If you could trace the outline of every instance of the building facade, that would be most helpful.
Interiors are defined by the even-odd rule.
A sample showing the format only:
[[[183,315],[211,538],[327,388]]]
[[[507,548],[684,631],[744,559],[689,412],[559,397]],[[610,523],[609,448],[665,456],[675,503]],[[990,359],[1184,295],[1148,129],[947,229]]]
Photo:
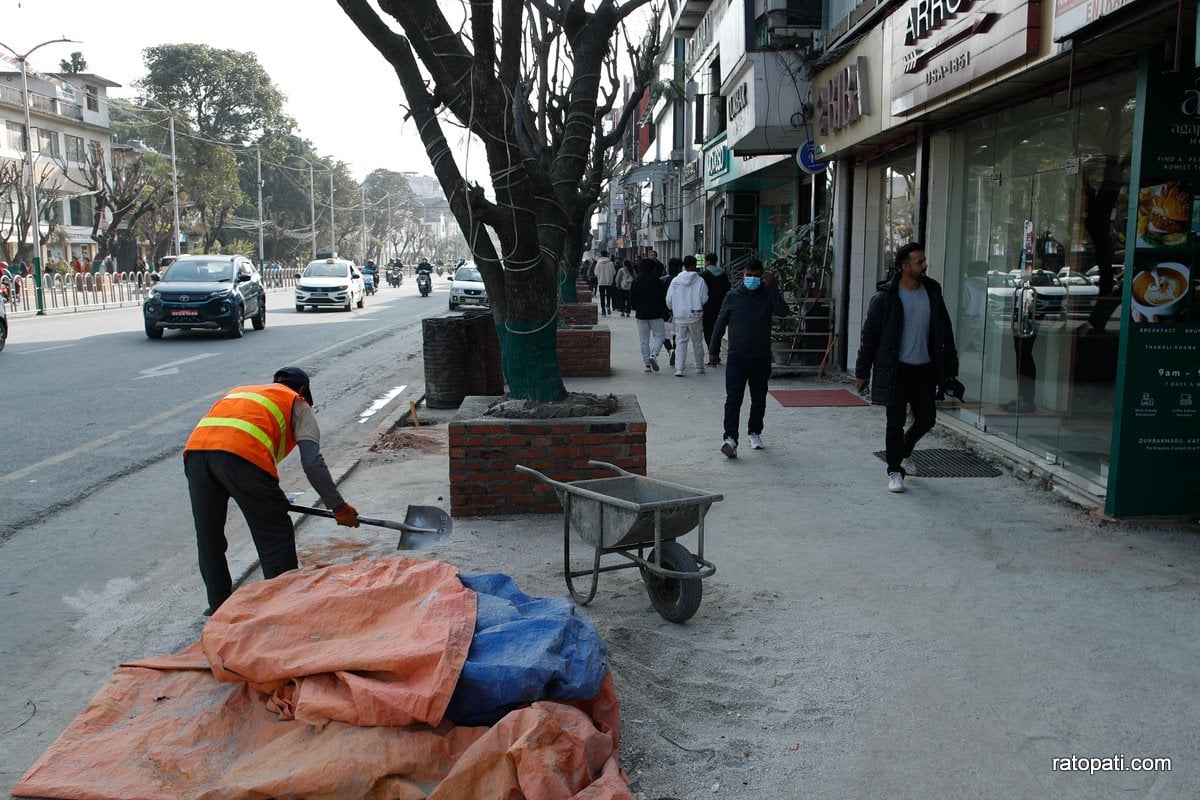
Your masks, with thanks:
[[[31,142],[39,195],[42,258],[66,259],[95,255],[95,244],[91,237],[95,210],[88,164],[99,161],[111,168],[112,155],[107,91],[120,85],[93,74],[65,74],[43,75],[31,71],[28,76],[28,103],[32,133]],[[8,176],[0,187],[0,234],[11,257],[31,244],[32,230],[18,230],[17,217],[28,201],[24,114],[26,105],[21,72],[0,72],[0,125],[4,126],[0,143],[0,160],[5,166],[3,174]]]
[[[1110,514],[1194,514],[1200,501],[1184,499],[1174,487],[1180,471],[1200,465],[1200,434],[1194,404],[1200,396],[1200,314],[1192,301],[1200,232],[1200,115],[1194,6],[1139,0],[1107,3],[1009,0],[912,0],[894,5],[867,1],[844,9],[826,38],[826,62],[814,78],[817,149],[835,164],[834,210],[845,347],[839,358],[852,362],[865,309],[877,282],[888,276],[896,249],[907,241],[924,241],[932,275],[942,282],[954,320],[967,401],[942,415],[956,428],[1011,453],[1057,484],[1105,499]],[[1147,302],[1146,285],[1156,285],[1164,303]]]

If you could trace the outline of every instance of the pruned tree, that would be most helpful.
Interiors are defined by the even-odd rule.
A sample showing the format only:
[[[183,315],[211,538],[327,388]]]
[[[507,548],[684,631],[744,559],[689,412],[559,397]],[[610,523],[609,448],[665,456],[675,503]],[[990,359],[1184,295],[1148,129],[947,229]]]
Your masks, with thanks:
[[[67,74],[79,74],[86,73],[88,69],[88,64],[81,51],[75,51],[70,54],[70,59],[64,59],[60,60],[60,71]]]
[[[7,261],[25,260],[33,264],[32,223],[35,215],[30,213],[26,162],[24,158],[12,159],[0,159],[0,197],[8,197],[10,202],[3,204],[5,210],[0,213],[0,254]],[[60,170],[55,163],[39,163],[35,160],[36,167],[34,171],[37,189],[38,211],[36,217],[42,221],[41,238],[43,242],[49,241],[58,228],[59,221],[58,212],[64,193],[60,185]],[[10,242],[15,243],[15,248],[10,246]]]
[[[503,354],[503,367],[511,397],[554,401],[566,395],[555,350],[559,288],[572,292],[588,218],[604,184],[608,155],[627,126],[645,86],[650,82],[658,49],[657,14],[647,12],[648,0],[471,0],[451,9],[462,23],[456,25],[438,0],[381,0],[378,8],[400,27],[395,31],[368,0],[338,0],[339,5],[396,72],[436,177],[486,283]],[[469,181],[450,151],[445,128],[448,123],[463,127],[486,154],[492,193]],[[636,12],[648,31],[645,38],[633,44],[625,28]],[[626,53],[632,58],[625,77],[632,90],[622,98],[621,64]]]

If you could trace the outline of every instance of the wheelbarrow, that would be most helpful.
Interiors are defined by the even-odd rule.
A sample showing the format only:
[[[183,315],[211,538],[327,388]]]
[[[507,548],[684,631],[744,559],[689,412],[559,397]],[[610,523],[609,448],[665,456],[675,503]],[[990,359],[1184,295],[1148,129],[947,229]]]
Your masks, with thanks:
[[[592,465],[612,469],[618,476],[582,480],[566,483],[554,480],[532,468],[517,464],[514,468],[553,486],[563,506],[564,574],[568,590],[575,602],[586,606],[595,596],[600,573],[638,567],[653,606],[664,619],[680,624],[693,617],[702,599],[702,579],[715,574],[715,565],[704,559],[704,518],[712,503],[723,500],[723,496],[638,475],[603,461],[588,461]],[[570,546],[572,525],[585,543],[594,548],[591,570],[572,571]],[[694,554],[676,540],[694,529],[698,529],[698,552]],[[591,575],[591,585],[586,594],[577,592],[572,578]],[[629,562],[601,565],[602,555],[619,554]]]

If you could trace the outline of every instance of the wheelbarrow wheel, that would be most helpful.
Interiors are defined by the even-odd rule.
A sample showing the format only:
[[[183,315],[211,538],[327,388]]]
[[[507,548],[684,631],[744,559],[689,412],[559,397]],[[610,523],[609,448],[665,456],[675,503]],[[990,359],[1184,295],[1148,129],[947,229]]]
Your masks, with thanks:
[[[700,579],[680,579],[658,575],[649,569],[643,569],[642,573],[648,594],[655,609],[665,620],[680,624],[691,618],[698,609],[702,598],[702,583]],[[661,546],[661,553],[651,552],[649,560],[666,570],[681,572],[698,572],[697,563],[687,548],[675,541],[664,541]]]

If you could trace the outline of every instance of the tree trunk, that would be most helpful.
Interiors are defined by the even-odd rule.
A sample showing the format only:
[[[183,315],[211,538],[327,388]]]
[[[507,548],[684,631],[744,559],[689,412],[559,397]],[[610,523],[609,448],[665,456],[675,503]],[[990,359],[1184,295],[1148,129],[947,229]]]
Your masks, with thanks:
[[[559,400],[566,394],[558,366],[557,351],[557,320],[551,324],[538,327],[533,325],[521,326],[515,323],[498,323],[496,327],[501,349],[503,369],[510,397],[541,402]]]

